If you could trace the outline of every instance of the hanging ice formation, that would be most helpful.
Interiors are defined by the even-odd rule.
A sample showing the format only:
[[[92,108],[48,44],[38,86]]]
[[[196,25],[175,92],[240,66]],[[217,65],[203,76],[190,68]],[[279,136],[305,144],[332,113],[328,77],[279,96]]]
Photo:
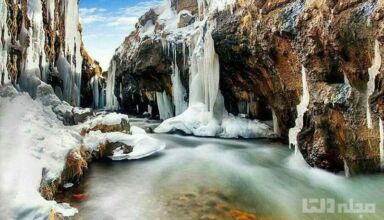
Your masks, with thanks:
[[[302,88],[303,86],[302,93],[301,101],[297,107],[297,117],[295,121],[295,127],[294,127],[289,130],[289,145],[290,149],[293,145],[295,148],[295,154],[299,153],[298,152],[298,142],[297,137],[299,133],[302,129],[303,127],[304,115],[308,108],[310,97],[309,93],[308,88],[306,73],[306,69],[302,65],[302,72],[301,70],[302,78]]]
[[[275,112],[276,111],[272,110],[273,123],[273,127],[274,133],[278,135],[279,137],[280,135],[280,130],[277,117]]]
[[[374,92],[375,86],[375,80],[376,76],[380,73],[381,61],[380,47],[379,44],[378,40],[375,41],[374,54],[374,58],[372,64],[372,66],[368,69],[369,75],[369,80],[367,84],[366,98],[367,112],[367,124],[368,128],[372,129],[372,121],[369,103],[369,98],[372,94]]]
[[[172,69],[172,73],[171,77],[172,85],[173,101],[175,108],[175,115],[179,115],[180,114],[186,110],[188,106],[186,101],[185,100],[186,95],[186,90],[182,84],[180,76],[180,72],[177,63],[177,55],[176,46],[174,46],[173,52],[174,60],[173,58]]]
[[[8,48],[11,46],[10,37],[8,33],[6,21],[7,15],[7,7],[4,1],[0,1],[0,27],[4,36],[4,44],[0,41],[1,50],[0,55],[0,73],[1,85],[9,82],[12,77],[14,81],[19,83],[20,88],[28,92],[31,96],[35,95],[37,86],[43,81],[47,82],[48,75],[49,71],[47,59],[44,48],[46,39],[44,25],[43,21],[42,0],[29,0],[27,3],[27,15],[31,23],[30,28],[26,29],[26,24],[22,23],[17,40],[13,46],[26,47],[25,56],[20,65],[20,78],[16,79],[16,74],[11,77],[7,69],[7,59],[16,59],[16,56],[12,57],[8,54]],[[58,54],[57,67],[52,70],[57,71],[63,82],[63,90],[59,87],[54,88],[58,96],[73,105],[80,105],[80,97],[82,58],[80,50],[81,42],[81,36],[79,26],[78,1],[67,0],[60,2],[59,12],[63,14],[65,22],[65,48],[61,51],[57,51]],[[55,18],[54,14],[57,1],[53,0],[46,0],[46,9],[49,16],[49,20],[52,30],[55,30]]]
[[[195,47],[190,58],[190,75],[191,79],[190,86],[190,93],[189,106],[199,103],[205,103],[205,112],[209,112],[212,114],[214,111],[214,105],[216,101],[217,97],[219,93],[219,59],[214,49],[214,42],[211,35],[212,30],[215,26],[207,21],[205,21],[205,24],[200,26],[200,37],[192,44],[196,46]],[[207,31],[204,29],[207,28]]]
[[[113,60],[111,61],[111,65],[108,70],[108,74],[106,90],[106,108],[109,110],[118,110],[119,106],[117,98],[114,93],[115,87],[115,80],[116,66],[116,62],[117,61]]]
[[[170,118],[174,116],[173,113],[171,99],[167,94],[165,90],[164,92],[156,92],[156,98],[160,116],[160,119],[164,120]]]
[[[4,35],[3,34],[4,40],[4,46],[2,40],[0,40],[0,86],[6,84],[10,82],[10,77],[6,66],[7,60],[7,54],[10,38],[10,37],[8,33],[8,28],[6,23],[7,11],[7,7],[5,1],[0,1],[0,29]]]
[[[45,38],[43,26],[42,8],[41,1],[37,0],[28,1],[28,7],[27,14],[31,22],[31,28],[26,29],[24,20],[19,34],[19,43],[24,46],[29,44],[29,47],[27,47],[26,56],[25,62],[21,66],[21,72],[19,82],[20,87],[24,90],[29,92],[32,96],[36,96],[36,87],[40,84],[40,80],[45,74],[46,62],[44,50],[44,44]],[[41,60],[41,67],[43,67],[42,74],[40,68],[40,58]],[[30,38],[30,43],[26,41]]]
[[[96,74],[93,78],[92,76],[90,83],[91,83],[93,98],[93,106],[94,108],[99,109],[104,108],[105,104],[105,90],[101,84],[99,75],[98,77]]]
[[[68,0],[65,5],[65,25],[66,29],[65,34],[65,49],[64,54],[70,58],[69,61],[70,70],[66,74],[72,74],[72,81],[68,88],[64,87],[64,90],[71,90],[72,96],[72,103],[75,105],[80,105],[80,100],[81,78],[82,58],[80,50],[81,42],[81,34],[79,28],[79,20],[78,1],[74,1]],[[71,102],[71,100],[66,99],[66,101]]]
[[[379,149],[380,161],[380,165],[383,170],[384,166],[384,133],[383,122],[380,117],[379,122],[380,139]]]

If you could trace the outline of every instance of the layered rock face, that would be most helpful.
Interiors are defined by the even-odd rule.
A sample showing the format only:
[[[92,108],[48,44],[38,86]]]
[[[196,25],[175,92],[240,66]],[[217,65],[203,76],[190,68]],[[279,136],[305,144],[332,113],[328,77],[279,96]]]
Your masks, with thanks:
[[[216,49],[221,58],[224,75],[231,76],[228,85],[225,81],[222,86],[228,89],[241,86],[244,82],[250,82],[250,88],[260,88],[258,94],[265,98],[276,114],[282,134],[287,134],[287,129],[292,127],[296,112],[294,107],[298,102],[302,85],[300,73],[302,67],[306,75],[309,94],[309,105],[304,117],[303,127],[298,135],[298,146],[304,157],[310,165],[334,171],[344,170],[351,173],[378,171],[380,166],[380,151],[382,147],[379,118],[374,104],[370,98],[374,90],[381,87],[375,79],[376,74],[380,73],[381,60],[380,41],[380,33],[382,6],[379,1],[267,1],[256,5],[251,1],[238,2],[237,11],[234,15],[224,12],[217,14],[218,27],[213,34],[216,45]],[[244,75],[244,68],[249,80],[244,80],[239,76]],[[378,94],[376,100],[383,99]],[[241,57],[234,61],[232,57]],[[234,86],[238,82],[240,86]]]
[[[274,119],[275,132],[295,145],[310,165],[336,172],[343,171],[350,174],[379,171],[383,157],[383,149],[382,126],[380,118],[384,118],[383,77],[381,61],[382,56],[384,7],[382,1],[361,0],[357,1],[313,0],[278,0],[260,1],[256,0],[220,1],[196,1],[176,0],[165,3],[157,9],[151,10],[139,19],[135,31],[131,33],[117,51],[112,61],[115,65],[115,82],[113,92],[119,102],[122,109],[128,112],[143,113],[149,104],[156,110],[156,92],[167,96],[169,100],[175,99],[173,77],[177,66],[181,83],[187,92],[183,97],[187,103],[190,96],[189,91],[193,51],[196,47],[196,30],[202,27],[205,33],[210,32],[220,64],[220,76],[219,87],[224,99],[226,110],[234,114],[246,113],[248,117],[264,120]],[[164,13],[164,5],[168,5],[171,9],[169,13]],[[205,26],[200,23],[206,21]]]
[[[59,98],[75,106],[91,106],[93,102],[93,96],[87,95],[92,92],[91,78],[97,75],[101,75],[102,70],[97,63],[93,61],[86,52],[83,45],[81,37],[81,27],[79,23],[78,5],[78,1],[72,0],[36,0],[26,1],[0,0],[0,18],[1,38],[0,45],[1,49],[0,58],[0,67],[1,85],[11,83],[23,90],[28,91],[32,97],[36,97],[36,88],[43,82],[51,85]]]

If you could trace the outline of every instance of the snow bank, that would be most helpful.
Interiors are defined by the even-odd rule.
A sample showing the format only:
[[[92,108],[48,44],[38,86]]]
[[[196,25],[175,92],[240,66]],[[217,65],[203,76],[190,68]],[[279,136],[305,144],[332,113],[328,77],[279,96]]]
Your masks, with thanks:
[[[177,131],[182,131],[187,134],[191,134],[197,136],[222,137],[223,138],[236,138],[241,137],[246,138],[250,138],[271,137],[275,135],[271,128],[267,125],[256,120],[251,120],[234,116],[225,112],[221,122],[212,117],[211,113],[206,111],[206,106],[202,103],[198,103],[191,106],[184,112],[178,116],[166,120],[154,130],[158,133],[165,133]]]
[[[153,154],[165,149],[165,143],[151,137],[146,134],[142,133],[137,133],[130,135],[120,132],[102,133],[99,131],[91,131],[84,139],[84,145],[88,150],[92,151],[97,150],[99,145],[106,142],[113,143],[119,142],[133,147],[133,151],[128,154],[124,154],[122,149],[117,148],[114,152],[113,156],[109,157],[113,160],[122,160],[126,159],[130,160],[135,159],[139,159]]]
[[[80,142],[72,130],[67,130],[57,118],[55,113],[51,109],[42,105],[40,101],[34,101],[26,93],[18,94],[13,93],[13,97],[8,97],[3,92],[8,90],[2,88],[0,98],[0,178],[1,182],[0,189],[0,219],[45,219],[52,209],[67,216],[73,215],[78,211],[66,204],[57,204],[56,202],[43,199],[38,191],[42,175],[43,167],[47,172],[45,176],[47,181],[53,180],[59,177],[62,171],[68,151],[78,146]]]

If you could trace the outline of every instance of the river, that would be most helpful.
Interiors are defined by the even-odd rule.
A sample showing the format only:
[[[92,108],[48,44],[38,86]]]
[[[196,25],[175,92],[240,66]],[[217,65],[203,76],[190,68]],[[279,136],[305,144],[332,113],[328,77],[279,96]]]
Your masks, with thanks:
[[[178,220],[186,220],[211,219],[224,220],[287,219],[291,220],[306,219],[384,219],[384,179],[383,175],[362,176],[349,178],[308,167],[301,157],[293,155],[286,145],[269,140],[233,140],[162,134],[152,134],[151,136],[166,142],[167,148],[161,153],[142,160],[115,162],[104,160],[92,163],[80,187],[72,189],[86,197],[81,202],[73,200],[71,204],[79,209],[78,219]],[[313,203],[309,203],[311,199],[319,199]],[[326,207],[321,208],[321,202],[325,203]],[[309,209],[317,206],[317,210]]]

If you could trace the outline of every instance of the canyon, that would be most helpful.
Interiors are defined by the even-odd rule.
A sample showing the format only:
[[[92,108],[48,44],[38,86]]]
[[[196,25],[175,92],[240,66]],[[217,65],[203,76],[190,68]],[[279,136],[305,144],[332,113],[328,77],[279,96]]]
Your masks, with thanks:
[[[166,133],[193,135],[193,145],[206,154],[199,141],[213,140],[233,148],[246,146],[245,154],[252,152],[260,153],[260,161],[270,145],[277,156],[269,156],[266,164],[257,164],[262,167],[274,163],[273,175],[283,168],[275,158],[283,158],[288,172],[295,168],[294,175],[314,180],[320,176],[339,180],[340,176],[362,176],[381,173],[384,166],[384,68],[382,64],[384,37],[384,1],[380,0],[164,0],[139,18],[134,29],[116,50],[108,69],[103,71],[98,62],[87,51],[82,38],[82,27],[79,16],[79,0],[0,0],[0,141],[3,160],[20,159],[39,164],[31,168],[32,181],[38,189],[25,189],[42,209],[32,214],[36,207],[17,204],[11,209],[19,209],[18,218],[46,218],[49,214],[54,219],[75,215],[77,210],[53,200],[66,184],[80,182],[89,162],[107,157],[114,160],[136,160],[165,150],[164,138],[172,148],[187,152],[191,150],[179,149],[183,141],[189,143],[186,136],[177,136],[177,145]],[[214,144],[214,151],[208,151],[209,159],[216,162],[215,154],[221,154],[220,144]],[[20,158],[5,156],[5,147],[13,145],[14,138],[18,139],[9,154],[21,154]],[[236,157],[239,163],[247,159],[239,149],[227,158]],[[0,167],[3,171],[19,163],[11,161]],[[145,123],[136,126],[134,117],[147,118]],[[300,162],[292,165],[288,152]],[[0,216],[9,212],[0,207]],[[262,149],[251,150],[253,143]],[[190,151],[194,158],[206,161]],[[24,138],[35,145],[21,148],[28,145]],[[349,181],[341,181],[343,186],[349,186]],[[264,142],[244,139],[267,139]],[[375,179],[374,184],[380,184],[382,179]],[[0,191],[18,193],[16,188],[9,191]],[[14,176],[9,170],[4,175]],[[254,178],[243,177],[245,182]],[[223,159],[217,162],[228,165]],[[276,150],[277,145],[286,149]],[[171,151],[165,151],[172,155],[178,155]],[[168,164],[160,159],[159,164]]]

